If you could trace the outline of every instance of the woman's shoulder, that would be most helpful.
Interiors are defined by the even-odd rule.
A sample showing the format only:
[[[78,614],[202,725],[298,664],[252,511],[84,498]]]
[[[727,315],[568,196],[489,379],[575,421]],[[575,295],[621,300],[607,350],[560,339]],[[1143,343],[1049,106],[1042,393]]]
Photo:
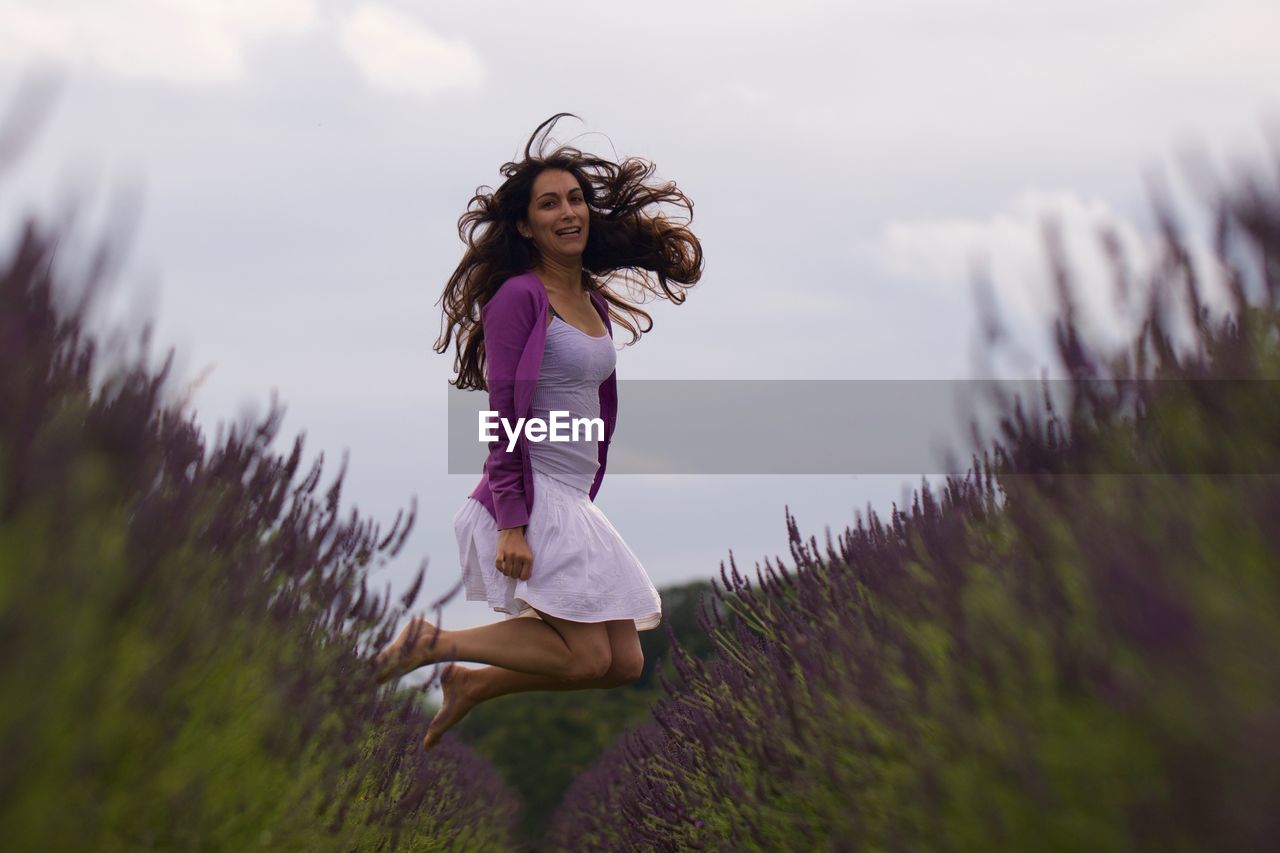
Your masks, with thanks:
[[[545,295],[545,290],[533,270],[531,269],[524,272],[510,276],[502,283],[494,294],[494,299],[504,293],[510,294],[519,293],[536,295],[540,293]]]
[[[546,300],[545,290],[531,270],[507,278],[498,288],[484,306],[486,310],[509,310],[521,306],[536,306],[540,299]]]

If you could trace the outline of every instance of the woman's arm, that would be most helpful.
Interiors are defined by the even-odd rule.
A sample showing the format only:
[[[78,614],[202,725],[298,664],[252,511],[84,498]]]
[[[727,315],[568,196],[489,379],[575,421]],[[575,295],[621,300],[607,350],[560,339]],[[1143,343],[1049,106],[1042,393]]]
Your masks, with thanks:
[[[526,343],[538,318],[538,308],[533,294],[524,289],[504,284],[481,310],[486,356],[486,380],[489,396],[489,408],[513,425],[517,421],[516,404],[517,368]],[[525,500],[523,476],[524,444],[521,438],[508,453],[505,440],[492,443],[485,465],[494,501],[497,527],[501,529],[520,527],[528,523],[528,511]]]

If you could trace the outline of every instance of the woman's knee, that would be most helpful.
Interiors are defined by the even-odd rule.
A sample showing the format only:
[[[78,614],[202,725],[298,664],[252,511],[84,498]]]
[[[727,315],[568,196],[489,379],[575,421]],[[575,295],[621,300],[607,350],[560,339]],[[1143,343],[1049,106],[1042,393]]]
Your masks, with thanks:
[[[642,651],[637,650],[633,653],[614,654],[609,673],[610,679],[619,685],[632,683],[641,677],[644,667],[644,659]]]
[[[609,680],[616,685],[628,684],[637,680],[643,673],[645,659],[634,622],[630,620],[618,620],[607,623],[610,642],[612,663],[608,676]]]
[[[570,677],[575,680],[596,680],[604,677],[611,671],[613,664],[611,652],[608,646],[602,646],[590,647],[579,651],[573,656]]]

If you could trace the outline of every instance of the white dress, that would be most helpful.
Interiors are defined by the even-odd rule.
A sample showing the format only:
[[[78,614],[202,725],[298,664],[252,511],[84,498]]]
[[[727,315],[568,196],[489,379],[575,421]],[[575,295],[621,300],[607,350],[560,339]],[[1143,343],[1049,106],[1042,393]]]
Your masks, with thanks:
[[[661,600],[644,567],[588,494],[598,468],[597,437],[580,434],[575,442],[528,442],[534,487],[534,499],[525,533],[533,558],[528,580],[517,580],[500,573],[495,566],[498,532],[495,520],[481,502],[468,496],[453,519],[467,600],[484,600],[508,618],[535,616],[534,609],[568,620],[586,622],[632,619],[638,631],[654,629],[661,624]],[[532,417],[547,417],[551,409],[569,411],[572,417],[599,417],[599,385],[613,372],[616,356],[610,335],[592,337],[555,315],[548,329],[543,359],[533,397]]]

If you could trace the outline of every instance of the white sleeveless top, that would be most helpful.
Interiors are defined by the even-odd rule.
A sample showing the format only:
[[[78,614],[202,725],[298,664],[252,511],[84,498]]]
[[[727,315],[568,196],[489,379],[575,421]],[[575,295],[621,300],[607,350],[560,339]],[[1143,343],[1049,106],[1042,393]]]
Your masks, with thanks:
[[[568,411],[568,416],[559,416],[564,425],[561,429],[572,437],[572,418],[600,418],[599,387],[616,368],[616,352],[610,335],[592,336],[567,323],[552,308],[553,318],[546,331],[546,342],[538,379],[533,392],[531,416],[551,422],[551,411]],[[563,442],[546,440],[526,442],[532,468],[584,492],[589,492],[599,468],[598,454],[603,428],[590,428],[585,426],[579,427],[577,439]]]

